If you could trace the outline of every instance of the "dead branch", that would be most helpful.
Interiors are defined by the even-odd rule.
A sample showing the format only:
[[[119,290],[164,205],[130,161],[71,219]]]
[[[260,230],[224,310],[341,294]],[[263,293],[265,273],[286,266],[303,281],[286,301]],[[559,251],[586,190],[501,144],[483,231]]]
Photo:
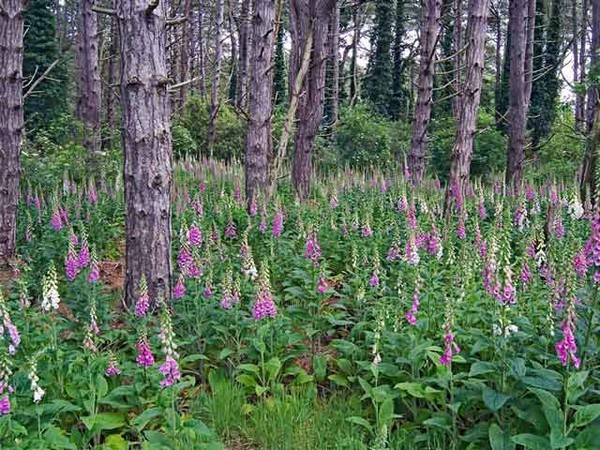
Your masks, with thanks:
[[[58,64],[59,60],[60,59],[56,59],[44,72],[44,73],[33,82],[29,88],[24,94],[23,97],[24,99],[33,92],[36,87],[46,78],[47,78],[50,73],[54,67]]]

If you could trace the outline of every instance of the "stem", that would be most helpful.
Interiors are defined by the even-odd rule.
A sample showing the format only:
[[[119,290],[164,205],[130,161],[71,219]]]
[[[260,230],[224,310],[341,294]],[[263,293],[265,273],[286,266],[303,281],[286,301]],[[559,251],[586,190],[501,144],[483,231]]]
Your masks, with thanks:
[[[563,424],[563,436],[567,437],[568,407],[569,409],[568,401],[568,397],[569,375],[569,369],[570,365],[568,364],[566,368],[564,379],[564,391],[563,414],[564,419]]]
[[[593,321],[597,304],[598,294],[598,287],[597,283],[594,283],[594,286],[591,307],[589,310],[588,326],[584,340],[582,351],[581,360],[581,367],[583,370],[588,346],[591,337],[593,326]]]

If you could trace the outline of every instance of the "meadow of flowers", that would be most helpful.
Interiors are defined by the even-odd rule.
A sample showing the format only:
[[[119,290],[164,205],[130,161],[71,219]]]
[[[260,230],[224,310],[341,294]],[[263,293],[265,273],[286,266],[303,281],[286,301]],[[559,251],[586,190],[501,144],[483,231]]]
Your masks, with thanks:
[[[528,184],[519,195],[508,195],[502,183],[475,184],[465,197],[454,191],[453,214],[443,217],[444,190],[435,179],[416,191],[407,186],[403,173],[340,173],[321,177],[309,202],[299,204],[285,185],[270,202],[244,205],[240,168],[188,161],[177,166],[173,201],[174,298],[149,299],[145,278],[139,279],[139,297],[131,309],[122,305],[123,197],[121,183],[104,178],[73,181],[66,175],[61,186],[25,183],[20,213],[19,260],[0,279],[0,448],[39,449],[126,448],[177,449],[600,449],[600,373],[599,346],[600,219],[582,210],[574,185]]]

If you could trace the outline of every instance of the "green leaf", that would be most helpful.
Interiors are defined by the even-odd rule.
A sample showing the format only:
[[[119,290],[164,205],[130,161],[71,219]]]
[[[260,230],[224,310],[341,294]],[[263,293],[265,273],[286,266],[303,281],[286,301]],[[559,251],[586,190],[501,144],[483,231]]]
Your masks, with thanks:
[[[534,393],[542,403],[544,414],[552,432],[562,435],[562,430],[564,419],[564,415],[560,407],[560,403],[556,397],[550,393],[541,389],[530,388],[530,391]]]
[[[328,379],[340,386],[346,387],[350,387],[347,379],[345,376],[338,374],[333,374],[328,376]]]
[[[108,435],[105,441],[104,448],[108,450],[128,450],[129,446],[128,442],[119,434]]]
[[[253,377],[247,374],[241,374],[236,376],[236,380],[240,383],[247,387],[251,387],[250,388],[254,387],[257,383],[256,379]]]
[[[144,435],[149,443],[160,448],[164,448],[171,449],[176,448],[175,442],[170,438],[162,433],[155,431],[145,431]]]
[[[509,434],[501,429],[495,422],[490,427],[488,431],[488,435],[490,443],[492,450],[513,450],[515,447],[515,443],[511,442]]]
[[[102,373],[98,374],[96,378],[96,382],[95,386],[97,398],[101,399],[101,398],[105,397],[108,392],[108,384]]]
[[[528,377],[523,377],[521,381],[527,385],[532,387],[555,391],[561,391],[563,388],[563,384],[557,380],[549,378],[537,377],[532,377],[526,376]]]
[[[227,348],[223,348],[221,352],[219,353],[218,358],[219,360],[223,360],[229,356],[235,353],[234,350]]]
[[[255,373],[256,375],[260,375],[260,369],[257,365],[253,364],[241,364],[237,366],[238,370],[242,371]]]
[[[478,361],[471,365],[469,376],[474,377],[480,375],[497,371],[496,365],[489,362]]]
[[[582,427],[595,420],[600,416],[600,404],[593,404],[589,405],[578,407],[578,408],[574,416],[573,426],[577,427]]]
[[[369,396],[371,395],[372,388],[370,384],[364,379],[362,377],[358,377],[358,381],[366,395]]]
[[[255,392],[258,397],[262,396],[268,389],[268,388],[263,386],[259,384],[256,384],[255,387]]]
[[[123,415],[118,413],[102,413],[90,416],[85,416],[81,417],[82,421],[89,430],[96,432],[104,430],[110,430],[119,428],[125,426],[125,420]]]
[[[312,363],[314,371],[315,381],[319,382],[325,379],[326,375],[327,367],[327,361],[325,357],[320,355],[315,357],[314,355]]]
[[[517,378],[521,378],[525,376],[526,374],[526,363],[524,359],[522,358],[516,358],[510,361],[510,365],[511,369]]]
[[[275,357],[272,357],[265,365],[266,370],[268,377],[268,378],[271,382],[275,380],[281,369],[282,365],[282,364],[279,358]]]
[[[152,419],[161,415],[163,411],[161,407],[154,407],[149,409],[148,409],[143,412],[136,417],[131,421],[131,425],[140,433]]]
[[[600,427],[596,426],[589,426],[577,434],[574,444],[574,448],[578,450],[599,450],[600,434]]]
[[[520,434],[512,437],[512,441],[517,444],[522,445],[525,449],[538,450],[547,450],[550,446],[550,442],[546,437],[530,434],[524,433],[526,434]]]
[[[386,398],[383,402],[380,407],[379,414],[379,419],[381,423],[389,427],[392,423],[394,415],[394,401],[390,398]]]
[[[420,398],[426,398],[424,387],[421,383],[411,382],[404,382],[396,384],[393,388],[406,392],[413,397]]]
[[[347,418],[346,417],[346,421],[363,426],[366,429],[370,432],[372,432],[372,427],[367,420],[361,417],[356,416],[352,416]]]
[[[77,450],[77,446],[72,443],[66,435],[65,437],[63,430],[60,429],[53,425],[49,425],[44,433],[44,439],[45,443],[53,448],[65,449],[72,450]]]
[[[486,387],[483,391],[483,400],[488,409],[494,412],[498,411],[510,398],[510,396],[496,391],[492,389]]]
[[[451,421],[450,417],[446,414],[440,414],[423,421],[424,425],[430,426],[447,430],[451,430]]]

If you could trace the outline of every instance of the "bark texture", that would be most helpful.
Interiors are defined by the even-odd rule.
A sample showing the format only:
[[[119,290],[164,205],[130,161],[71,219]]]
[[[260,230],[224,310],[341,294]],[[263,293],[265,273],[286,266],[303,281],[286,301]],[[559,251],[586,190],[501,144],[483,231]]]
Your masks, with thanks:
[[[250,25],[251,19],[250,0],[242,0],[238,22],[239,34],[239,73],[237,82],[238,84],[237,90],[236,105],[241,108],[245,108],[248,103],[248,82],[250,66],[250,56],[251,52],[250,41],[251,28]]]
[[[98,52],[99,48],[98,20],[96,14],[92,9],[95,0],[80,0],[79,9],[77,68],[78,86],[77,106],[76,110],[78,119],[82,121],[84,128],[84,147],[89,151],[90,161],[94,161],[96,153],[101,149],[101,136],[100,132],[101,122],[101,83]]]
[[[116,6],[121,42],[121,66],[122,143],[124,152],[124,173],[126,224],[126,259],[125,300],[127,305],[132,305],[136,299],[138,284],[143,274],[147,278],[151,300],[155,303],[160,292],[170,299],[171,275],[171,213],[170,198],[172,182],[172,146],[170,130],[170,112],[165,47],[165,18],[166,4],[149,3],[143,0],[116,0]]]
[[[179,72],[179,80],[182,84],[187,81],[189,76],[189,64],[192,54],[192,48],[190,40],[190,32],[192,27],[191,24],[192,0],[184,0],[184,16],[189,19],[180,26],[182,27],[181,34],[181,54]],[[182,108],[185,104],[189,89],[189,84],[184,84],[179,89],[179,103]]]
[[[420,56],[417,95],[408,161],[412,185],[419,185],[423,178],[425,167],[425,157],[428,137],[427,132],[430,119],[433,99],[434,63],[435,48],[438,41],[441,27],[440,17],[442,4],[441,0],[426,0],[421,30]]]
[[[213,72],[211,92],[210,115],[210,119],[208,129],[208,149],[212,157],[214,143],[216,139],[216,119],[220,107],[219,100],[219,94],[222,60],[222,33],[224,17],[224,0],[217,0],[216,5],[216,23],[214,49],[214,58],[215,62]]]
[[[490,0],[470,0],[468,10],[466,65],[466,69],[455,140],[451,158],[450,181],[446,190],[445,209],[446,213],[450,212],[450,207],[452,187],[457,186],[464,199],[469,180],[474,135],[476,130],[477,116],[480,102],[482,81],[484,68],[485,46],[485,40],[488,14]]]
[[[23,124],[22,62],[23,58],[23,0],[4,0],[0,5],[0,265],[4,265],[15,255],[17,210],[19,195],[19,177],[20,163],[19,158]]]
[[[245,177],[246,197],[249,205],[256,200],[259,194],[264,195],[266,191],[269,159],[272,151],[271,126],[272,108],[272,87],[273,77],[271,68],[274,46],[275,30],[275,0],[255,0],[253,18],[253,40],[252,63],[250,86],[249,119],[246,140]]]
[[[295,148],[292,172],[292,182],[299,198],[303,200],[307,198],[309,194],[312,171],[312,156],[315,138],[323,115],[323,103],[327,49],[328,31],[335,0],[291,0],[290,7],[290,30],[292,38],[292,47],[290,69],[290,86],[293,86],[301,64],[303,47],[312,27],[313,31],[313,42],[310,67],[303,86],[304,91],[300,98],[296,117],[298,121],[295,139]]]
[[[524,75],[526,46],[526,28],[525,24],[528,7],[528,0],[510,0],[509,6],[510,36],[510,67],[509,90],[509,109],[508,113],[509,123],[508,136],[509,140],[508,144],[505,180],[507,184],[517,188],[521,184],[523,175],[524,150],[525,144],[526,118],[525,79]]]

